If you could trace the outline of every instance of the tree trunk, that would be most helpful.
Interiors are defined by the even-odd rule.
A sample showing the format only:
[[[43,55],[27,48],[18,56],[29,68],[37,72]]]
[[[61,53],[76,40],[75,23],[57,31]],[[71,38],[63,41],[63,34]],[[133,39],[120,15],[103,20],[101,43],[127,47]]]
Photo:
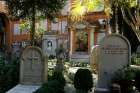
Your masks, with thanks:
[[[31,45],[34,45],[35,43],[35,38],[34,40],[35,32],[35,12],[36,14],[35,7],[35,3],[32,9],[32,13],[31,22],[32,22],[30,35],[31,41]],[[34,3],[34,2],[33,1],[33,3]]]

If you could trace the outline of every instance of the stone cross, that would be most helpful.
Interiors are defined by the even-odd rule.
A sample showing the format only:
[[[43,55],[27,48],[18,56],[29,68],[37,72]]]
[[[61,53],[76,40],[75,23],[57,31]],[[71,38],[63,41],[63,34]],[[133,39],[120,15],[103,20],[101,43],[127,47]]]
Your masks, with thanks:
[[[33,54],[31,57],[28,57],[28,60],[30,60],[30,65],[31,63],[30,67],[31,65],[31,70],[33,70],[32,65],[34,62],[38,62],[39,60],[39,58],[34,56]]]

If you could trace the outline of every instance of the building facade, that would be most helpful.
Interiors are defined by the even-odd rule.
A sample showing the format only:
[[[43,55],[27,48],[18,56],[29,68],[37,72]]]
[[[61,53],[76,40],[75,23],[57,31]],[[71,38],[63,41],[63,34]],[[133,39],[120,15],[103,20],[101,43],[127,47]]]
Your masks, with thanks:
[[[70,12],[71,4],[72,0],[68,0],[67,4],[66,5],[62,11],[60,16],[51,21],[47,19],[41,20],[37,20],[36,23],[36,27],[42,27],[40,28],[47,32],[51,31],[52,32],[57,32],[60,37],[64,36],[67,40],[68,41],[67,48],[69,52],[70,57],[76,57],[75,55],[79,56],[80,53],[80,55],[84,55],[86,54],[88,59],[91,49],[94,45],[98,45],[100,41],[107,33],[108,28],[106,23],[107,18],[104,13],[103,10],[99,11],[94,11],[86,15],[86,20],[85,20],[82,22],[74,24],[72,23],[71,22],[68,18]],[[30,35],[28,29],[25,29],[25,31],[20,32],[20,24],[22,23],[21,20],[16,21],[14,20],[8,15],[8,11],[7,6],[5,1],[0,1],[0,48],[7,48],[4,50],[6,50],[10,51],[13,47],[17,47],[26,46],[26,42],[30,41]],[[19,51],[17,50],[16,50],[14,51]]]

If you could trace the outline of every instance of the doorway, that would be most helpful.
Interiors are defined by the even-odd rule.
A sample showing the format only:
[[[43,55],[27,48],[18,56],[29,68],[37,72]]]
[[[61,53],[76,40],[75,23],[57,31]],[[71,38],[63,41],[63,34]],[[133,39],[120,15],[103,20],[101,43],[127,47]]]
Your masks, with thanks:
[[[0,51],[2,52],[3,51],[4,52],[5,51],[6,43],[6,23],[5,18],[3,14],[0,14]]]

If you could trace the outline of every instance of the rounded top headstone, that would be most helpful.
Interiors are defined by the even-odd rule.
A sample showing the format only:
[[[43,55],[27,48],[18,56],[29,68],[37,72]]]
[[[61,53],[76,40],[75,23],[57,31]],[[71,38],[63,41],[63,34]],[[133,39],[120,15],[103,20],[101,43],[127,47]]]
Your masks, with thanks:
[[[98,70],[99,68],[98,81],[99,79],[98,83],[98,87],[101,88],[106,88],[108,89],[110,87],[112,78],[113,78],[115,72],[119,70],[119,69],[123,69],[123,68],[128,66],[130,63],[131,53],[130,44],[129,42],[124,36],[116,34],[112,34],[107,36],[102,40],[100,47],[99,60]]]
[[[21,56],[20,69],[20,83],[22,84],[33,85],[31,84],[35,85],[39,85],[46,81],[47,75],[46,70],[47,72],[47,67],[46,69],[47,63],[40,48],[35,46],[29,46],[25,48]]]
[[[111,34],[103,38],[103,40],[101,41],[101,45],[105,44],[103,42],[106,42],[104,41],[110,38],[114,38],[118,39],[116,38],[123,40],[124,40],[124,43],[125,41],[130,48],[130,43],[127,38],[121,35],[117,34]],[[116,42],[112,42],[115,43],[118,41],[116,39]]]

